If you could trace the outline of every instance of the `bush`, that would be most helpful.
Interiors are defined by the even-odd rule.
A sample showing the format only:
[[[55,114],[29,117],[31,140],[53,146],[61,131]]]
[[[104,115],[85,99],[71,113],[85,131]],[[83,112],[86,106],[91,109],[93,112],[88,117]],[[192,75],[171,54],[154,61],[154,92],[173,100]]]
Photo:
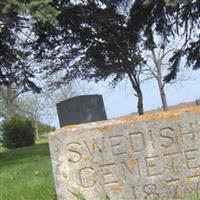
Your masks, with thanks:
[[[3,146],[4,146],[11,149],[13,148],[17,148],[26,146],[33,145],[35,141],[35,137],[34,136],[35,130],[33,126],[31,121],[23,117],[19,116],[15,116],[8,121],[5,121],[3,124],[2,129],[3,127],[2,133],[3,131]]]

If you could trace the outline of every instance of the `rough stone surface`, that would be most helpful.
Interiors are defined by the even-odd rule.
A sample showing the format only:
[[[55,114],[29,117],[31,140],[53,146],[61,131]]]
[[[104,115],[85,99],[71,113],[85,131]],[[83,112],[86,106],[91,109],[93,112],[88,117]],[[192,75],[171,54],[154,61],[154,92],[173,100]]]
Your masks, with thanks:
[[[60,125],[61,127],[65,125],[78,124],[89,122],[98,121],[107,119],[105,110],[104,105],[103,99],[101,95],[83,95],[75,97],[74,97],[61,102],[57,104],[57,109]]]
[[[182,197],[189,195],[193,192],[200,193],[200,107],[196,106],[176,111],[165,112],[158,114],[148,114],[144,116],[133,116],[98,122],[89,123],[76,126],[67,126],[60,129],[49,135],[49,140],[54,177],[58,200],[77,200],[77,195],[81,194],[88,200],[98,200],[107,194],[111,200],[129,200],[152,199],[156,197],[161,197],[165,199]]]

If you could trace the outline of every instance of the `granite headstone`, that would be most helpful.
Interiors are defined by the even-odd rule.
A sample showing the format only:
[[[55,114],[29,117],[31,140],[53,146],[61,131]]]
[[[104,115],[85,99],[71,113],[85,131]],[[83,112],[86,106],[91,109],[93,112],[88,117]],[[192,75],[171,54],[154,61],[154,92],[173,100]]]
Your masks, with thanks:
[[[80,95],[82,96],[77,96],[63,101],[57,104],[57,109],[60,125],[61,127],[66,125],[77,124],[96,121],[105,120],[107,119],[106,113],[102,96],[100,95]]]
[[[196,106],[176,111],[170,111],[157,114],[147,114],[143,116],[133,116],[98,122],[87,123],[75,126],[67,126],[57,130],[49,135],[49,140],[52,163],[57,195],[57,200],[77,200],[77,196],[82,195],[88,200],[99,200],[107,195],[112,200],[135,200],[154,199],[158,197],[164,199],[179,198],[200,192],[200,106]]]

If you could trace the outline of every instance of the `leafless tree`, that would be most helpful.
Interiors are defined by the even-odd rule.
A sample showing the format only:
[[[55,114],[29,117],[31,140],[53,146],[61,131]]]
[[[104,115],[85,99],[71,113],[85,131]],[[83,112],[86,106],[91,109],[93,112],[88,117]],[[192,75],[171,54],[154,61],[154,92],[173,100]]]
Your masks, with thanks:
[[[24,89],[20,89],[13,84],[8,84],[6,85],[2,85],[0,88],[0,117],[6,120],[8,120],[12,117],[17,113],[17,98],[22,94],[26,92],[26,90]]]
[[[173,43],[170,45],[165,46],[165,43],[163,39],[158,37],[157,40],[158,44],[156,44],[156,48],[152,48],[148,53],[144,55],[145,61],[146,59],[144,73],[144,78],[143,82],[150,79],[155,79],[157,83],[159,90],[163,110],[166,111],[168,110],[168,105],[167,100],[166,89],[165,91],[166,84],[171,84],[180,83],[189,79],[190,78],[189,74],[185,75],[185,72],[182,68],[180,76],[175,79],[175,80],[168,83],[165,82],[164,78],[168,73],[168,71],[171,66],[170,59],[172,55],[178,48],[176,48],[176,43]]]

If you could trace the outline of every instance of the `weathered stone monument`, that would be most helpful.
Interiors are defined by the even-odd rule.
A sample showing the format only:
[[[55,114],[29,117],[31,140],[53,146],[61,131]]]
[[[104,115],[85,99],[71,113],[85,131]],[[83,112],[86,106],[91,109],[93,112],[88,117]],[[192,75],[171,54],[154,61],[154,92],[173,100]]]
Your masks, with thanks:
[[[80,95],[82,96],[78,96],[68,99],[57,104],[57,109],[60,125],[61,127],[65,125],[75,124],[79,124],[83,123],[96,121],[105,120],[107,119],[105,110],[104,105],[103,99],[101,95]]]
[[[77,200],[77,195],[81,194],[88,200],[100,200],[103,196],[108,195],[111,200],[132,200],[153,199],[158,196],[165,199],[176,198],[189,195],[200,192],[200,107],[195,106],[184,109],[156,114],[149,114],[142,116],[132,116],[99,122],[95,122],[74,126],[67,126],[60,129],[49,135],[50,149],[57,195],[57,200]]]

